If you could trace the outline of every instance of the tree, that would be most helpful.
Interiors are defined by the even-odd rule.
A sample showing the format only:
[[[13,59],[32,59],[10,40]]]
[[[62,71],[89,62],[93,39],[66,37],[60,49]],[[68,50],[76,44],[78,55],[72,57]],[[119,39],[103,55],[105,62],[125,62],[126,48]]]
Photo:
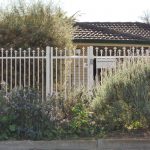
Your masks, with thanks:
[[[41,47],[45,48],[47,45],[61,47],[68,47],[72,46],[72,37],[74,18],[72,17],[67,17],[65,13],[60,7],[56,6],[51,2],[47,4],[42,3],[41,1],[35,2],[31,4],[28,4],[24,1],[19,0],[19,2],[14,4],[10,8],[6,9],[3,9],[0,13],[1,13],[0,18],[0,47],[17,47],[15,48],[21,47],[25,48],[30,47]]]
[[[148,10],[144,12],[143,15],[142,17],[141,15],[141,20],[145,23],[150,24],[150,12]]]

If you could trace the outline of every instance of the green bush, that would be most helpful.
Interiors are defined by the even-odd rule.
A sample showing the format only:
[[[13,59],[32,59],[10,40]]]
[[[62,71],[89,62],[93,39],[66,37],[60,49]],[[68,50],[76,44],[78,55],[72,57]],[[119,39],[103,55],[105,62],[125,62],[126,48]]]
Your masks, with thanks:
[[[10,113],[14,115],[16,117],[14,121],[14,123],[16,126],[17,138],[29,139],[39,139],[43,137],[44,135],[43,131],[44,131],[45,128],[49,127],[50,131],[53,129],[53,122],[49,116],[45,113],[47,111],[43,109],[42,105],[43,105],[40,100],[40,98],[37,91],[35,90],[27,89],[23,89],[15,92],[12,92],[9,97],[9,103],[11,110],[11,112]]]
[[[4,94],[1,90],[0,95],[0,140],[5,140],[9,138],[9,136],[13,137],[14,135],[15,125],[13,123],[13,119],[14,121],[15,117],[14,115],[9,113],[10,109],[9,105],[8,107],[8,102],[6,98],[5,99]]]
[[[92,98],[92,94],[90,97],[84,89],[75,91],[77,92],[71,92],[65,100],[64,94],[56,96],[55,95],[51,96],[45,101],[42,102],[39,94],[36,90],[30,89],[24,88],[26,89],[15,89],[6,95],[4,91],[0,93],[0,128],[3,130],[0,130],[0,140],[8,139],[12,138],[17,139],[29,139],[33,140],[46,139],[57,139],[73,137],[78,137],[93,136],[95,132],[95,128],[94,126],[95,122],[92,120],[93,116],[90,105]]]
[[[150,67],[148,62],[140,61],[139,61],[132,63],[128,64],[130,63],[125,62],[122,67],[117,70],[116,74],[106,78],[102,86],[101,85],[97,91],[96,97],[93,102],[93,107],[97,117],[97,125],[98,123],[100,128],[104,127],[107,131],[132,129],[145,128],[146,128],[150,127]]]
[[[30,47],[35,48],[39,47],[44,48],[49,45],[51,46],[55,46],[63,48],[72,46],[72,32],[74,31],[73,26],[74,22],[74,18],[72,17],[67,17],[65,12],[58,6],[54,5],[52,1],[49,1],[49,3],[44,3],[40,0],[36,1],[37,0],[34,0],[30,3],[26,3],[26,0],[17,0],[16,3],[12,3],[8,8],[2,9],[0,11],[0,38],[0,47],[4,47],[8,48],[12,47],[17,48],[26,48]]]
[[[0,126],[2,130],[0,132],[0,138],[3,139],[13,138],[18,139],[30,139],[35,140],[44,138],[51,138],[47,137],[47,133],[43,132],[47,129],[49,130],[49,133],[53,131],[55,127],[55,119],[54,121],[48,113],[47,113],[49,110],[44,109],[44,103],[42,103],[38,93],[36,90],[26,89],[20,89],[16,90],[16,89],[6,95],[5,96],[4,92],[0,98],[0,109],[1,107],[0,114]],[[53,135],[50,137],[53,138]]]
[[[74,96],[72,97],[74,101],[74,105],[70,108],[71,116],[73,117],[71,117],[69,126],[71,131],[77,136],[81,137],[81,136],[85,137],[86,136],[93,136],[95,131],[95,123],[93,119],[93,113],[90,105],[92,101],[93,95],[89,95],[88,91],[87,91],[83,89],[76,92]]]
[[[53,100],[53,101],[57,107],[53,107],[53,114],[57,119],[58,124],[57,125],[57,131],[58,135],[57,137],[67,138],[70,137],[78,137],[93,136],[95,133],[95,123],[93,119],[93,115],[91,107],[91,103],[94,95],[89,95],[87,90],[86,90],[83,88],[79,89],[74,90],[76,91],[70,91],[69,94],[65,100],[64,93],[56,97],[54,95]],[[48,101],[49,104],[52,101]],[[47,103],[46,106],[48,106]]]

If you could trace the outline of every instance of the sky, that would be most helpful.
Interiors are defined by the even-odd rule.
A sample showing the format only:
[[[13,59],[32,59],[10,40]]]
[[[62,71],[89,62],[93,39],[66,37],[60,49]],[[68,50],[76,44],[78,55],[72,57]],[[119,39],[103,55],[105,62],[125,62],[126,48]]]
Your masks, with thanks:
[[[108,22],[130,22],[141,21],[140,17],[143,16],[144,12],[146,11],[150,11],[150,0],[53,0],[53,2],[63,8],[64,11],[66,11],[67,15],[70,16],[78,12],[77,19],[77,21],[86,21],[91,22],[89,21]],[[14,0],[0,0],[0,5],[4,7],[7,5],[11,5],[12,1],[16,1]],[[31,2],[34,0],[27,0],[25,1]],[[42,0],[46,2],[51,1],[49,0]]]

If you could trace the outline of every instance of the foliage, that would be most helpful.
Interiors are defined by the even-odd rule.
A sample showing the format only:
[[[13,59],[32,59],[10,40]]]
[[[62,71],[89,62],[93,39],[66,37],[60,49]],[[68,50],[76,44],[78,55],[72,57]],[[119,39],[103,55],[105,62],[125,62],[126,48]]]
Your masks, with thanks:
[[[17,0],[19,1],[15,3],[6,9],[1,10],[0,21],[0,47],[14,47],[18,48],[20,47],[24,48],[31,47],[36,47],[38,46],[44,48],[48,45],[52,46],[63,47],[63,49],[66,45],[68,47],[72,46],[72,38],[73,26],[74,18],[72,17],[67,17],[65,13],[61,8],[56,6],[51,2],[48,3],[50,4],[46,4],[41,1],[33,1],[32,3],[28,4],[27,4],[25,0],[23,1]]]
[[[91,119],[93,119],[93,113],[91,112],[92,110],[90,106],[91,103],[94,95],[90,95],[86,93],[89,92],[83,88],[72,91],[70,91],[69,94],[65,100],[64,93],[61,94],[56,97],[54,95],[53,99],[53,103],[54,101],[56,102],[55,105],[57,110],[53,111],[53,115],[57,118],[58,123],[57,126],[59,135],[57,136],[62,137],[78,137],[93,136],[95,132],[95,128],[94,126],[95,122]],[[61,132],[61,133],[59,132],[60,130]]]
[[[81,90],[74,93],[74,92],[69,95],[67,99],[62,95],[56,96],[54,95],[48,98],[47,101],[41,102],[41,98],[36,90],[30,89],[24,88],[26,89],[15,89],[8,94],[2,93],[2,96],[0,98],[0,106],[1,110],[0,121],[0,126],[2,130],[0,132],[0,139],[2,140],[11,138],[20,139],[30,139],[34,140],[45,139],[56,139],[72,137],[80,137],[92,135],[94,134],[94,124],[92,121],[92,116],[90,112],[90,107],[91,96],[86,95],[86,91]]]
[[[7,139],[9,136],[19,139],[39,139],[43,137],[44,136],[44,132],[41,132],[48,127],[50,130],[48,131],[50,131],[54,128],[51,126],[54,126],[54,121],[51,120],[50,116],[48,116],[42,108],[42,104],[43,103],[39,102],[39,99],[37,91],[28,89],[24,89],[18,90],[15,89],[15,91],[13,91],[7,95],[8,102],[4,104],[1,103],[1,107],[6,108],[7,108],[7,115],[4,115],[4,112],[1,116],[1,123],[2,127],[4,122],[5,124],[5,130],[2,131],[2,136],[5,132]],[[5,121],[4,119],[5,117]]]
[[[130,64],[125,62],[123,65],[124,67],[120,68],[115,75],[114,75],[110,77],[106,78],[104,84],[99,88],[95,99],[93,102],[93,107],[96,112],[97,120],[99,124],[100,127],[104,126],[107,131],[132,129],[143,128],[148,128],[150,125],[150,117],[149,119],[150,113],[150,71],[149,62],[139,61],[138,62],[130,63]]]
[[[84,137],[91,137],[95,136],[104,137],[108,133],[115,131],[128,131],[142,129],[150,129],[150,71],[149,62],[139,61],[133,63],[125,63],[117,70],[115,75],[113,75],[106,77],[102,85],[92,91],[88,91],[83,88],[79,89],[74,89],[71,91],[67,91],[68,95],[66,98],[63,93],[61,93],[48,97],[46,101],[42,101],[40,95],[36,90],[32,89],[15,89],[6,95],[4,91],[0,91],[0,128],[3,130],[0,130],[0,138],[1,140],[13,138],[18,139],[30,139],[34,140],[45,139],[58,139]]]
[[[88,91],[81,90],[76,92],[74,97],[72,97],[75,101],[74,105],[71,107],[70,111],[72,116],[70,120],[69,126],[71,131],[76,134],[76,135],[81,137],[82,136],[91,136],[93,135],[95,131],[95,126],[94,128],[95,123],[93,119],[93,114],[92,110],[90,106],[92,99],[93,95],[88,95]]]
[[[8,139],[9,136],[13,137],[14,129],[15,131],[15,125],[11,122],[14,120],[15,116],[12,116],[14,115],[9,113],[10,109],[7,104],[7,100],[5,99],[2,90],[0,93],[0,130],[1,128],[0,133],[0,140],[5,139],[5,140]]]

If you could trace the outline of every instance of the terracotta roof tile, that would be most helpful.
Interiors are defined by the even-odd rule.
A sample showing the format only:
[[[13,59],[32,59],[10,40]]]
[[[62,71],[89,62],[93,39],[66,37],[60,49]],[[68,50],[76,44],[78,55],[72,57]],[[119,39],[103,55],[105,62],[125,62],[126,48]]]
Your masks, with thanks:
[[[73,36],[74,41],[83,40],[85,41],[90,39],[95,40],[109,40],[114,41],[112,40],[119,41],[150,41],[150,25],[144,23],[136,22],[77,22],[75,25],[77,28],[74,33]]]

